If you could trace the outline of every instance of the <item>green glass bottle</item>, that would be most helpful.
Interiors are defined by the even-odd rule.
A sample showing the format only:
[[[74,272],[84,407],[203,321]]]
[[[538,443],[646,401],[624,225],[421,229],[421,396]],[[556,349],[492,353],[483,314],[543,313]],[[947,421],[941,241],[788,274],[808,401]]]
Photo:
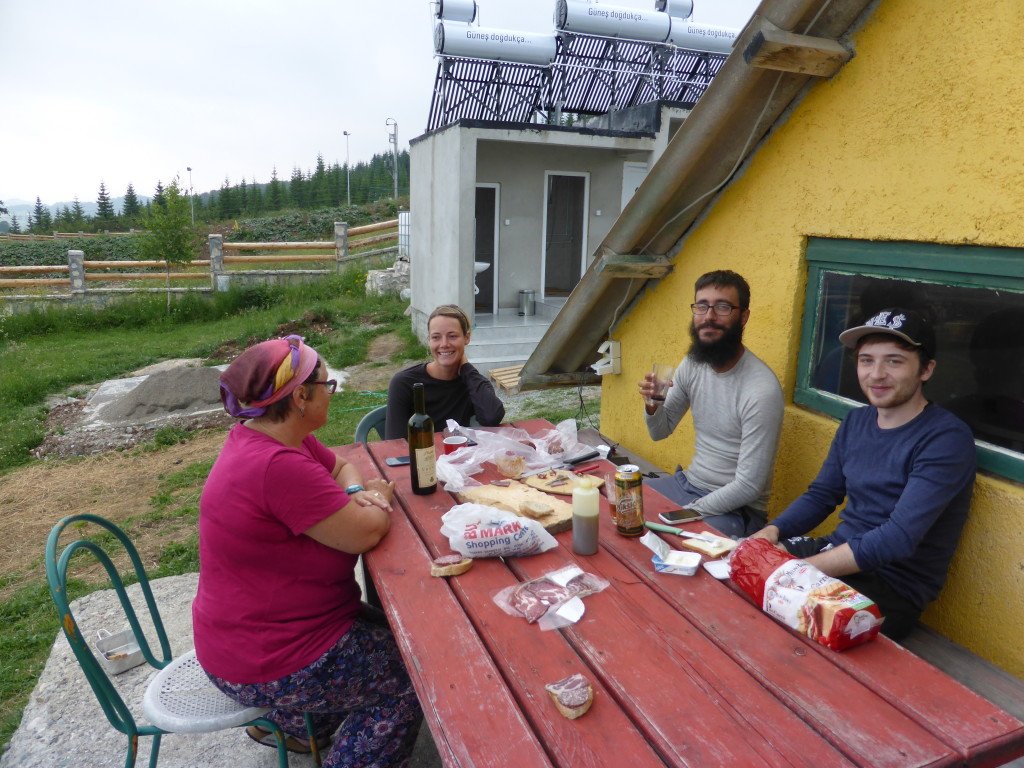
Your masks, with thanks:
[[[411,465],[410,470],[412,488],[413,494],[424,495],[433,493],[437,490],[436,467],[436,460],[433,422],[426,412],[424,385],[416,382],[413,386],[413,400],[414,412],[408,423],[407,435]]]

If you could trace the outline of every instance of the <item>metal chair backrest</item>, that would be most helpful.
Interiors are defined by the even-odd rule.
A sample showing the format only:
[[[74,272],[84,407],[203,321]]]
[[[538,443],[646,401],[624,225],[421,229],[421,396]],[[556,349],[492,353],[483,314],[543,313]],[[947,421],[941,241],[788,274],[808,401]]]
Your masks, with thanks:
[[[163,730],[147,725],[139,725],[84,638],[70,606],[68,596],[68,569],[72,556],[79,552],[88,552],[102,565],[109,578],[146,662],[160,670],[172,660],[170,645],[143,564],[134,545],[117,525],[97,515],[80,514],[62,518],[51,531],[46,543],[45,564],[51,596],[57,609],[63,631],[76,658],[111,725],[129,737],[129,756],[133,763],[139,735],[159,736]],[[125,551],[131,563],[133,576],[137,579],[152,621],[159,647],[159,654],[155,654],[140,624],[136,611],[128,597],[124,583],[111,557],[119,546]],[[60,535],[67,527],[87,522],[100,527],[105,532],[88,538],[83,536],[69,543],[58,553]]]
[[[380,406],[375,408],[362,417],[357,426],[355,431],[354,438],[354,443],[368,443],[371,430],[376,431],[379,439],[383,439],[384,435],[386,420],[387,406]]]

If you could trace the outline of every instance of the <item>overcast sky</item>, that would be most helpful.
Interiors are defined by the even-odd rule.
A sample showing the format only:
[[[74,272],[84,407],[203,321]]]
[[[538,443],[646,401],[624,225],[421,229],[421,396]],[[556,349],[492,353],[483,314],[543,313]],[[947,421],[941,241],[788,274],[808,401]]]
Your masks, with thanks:
[[[0,0],[0,200],[94,201],[101,179],[115,198],[131,183],[139,194],[150,196],[158,179],[167,185],[177,174],[187,188],[190,165],[195,192],[219,188],[225,179],[267,182],[275,165],[280,178],[288,179],[294,166],[310,170],[320,152],[327,163],[345,163],[347,129],[352,164],[389,150],[387,118],[397,120],[400,149],[425,130],[436,66],[432,37],[433,5],[425,0],[177,0],[168,3],[149,0]],[[478,0],[481,25],[519,31],[551,33],[555,0]],[[693,21],[741,29],[757,4],[757,0],[696,0]],[[617,0],[613,5],[653,10],[655,0]]]

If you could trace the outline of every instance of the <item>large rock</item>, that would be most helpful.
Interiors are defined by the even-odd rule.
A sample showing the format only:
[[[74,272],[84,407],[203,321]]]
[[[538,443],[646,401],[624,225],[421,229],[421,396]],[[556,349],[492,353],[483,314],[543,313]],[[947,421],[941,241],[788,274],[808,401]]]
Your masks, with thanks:
[[[368,272],[365,287],[366,295],[401,295],[404,290],[408,290],[410,286],[410,267],[409,262],[402,259],[397,259],[393,266],[385,270],[372,270]]]

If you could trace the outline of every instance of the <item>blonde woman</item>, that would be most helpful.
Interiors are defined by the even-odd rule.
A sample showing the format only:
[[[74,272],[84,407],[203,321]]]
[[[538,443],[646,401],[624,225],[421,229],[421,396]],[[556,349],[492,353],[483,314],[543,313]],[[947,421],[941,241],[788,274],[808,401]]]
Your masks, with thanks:
[[[470,340],[470,322],[463,310],[455,305],[443,305],[436,308],[428,318],[428,343],[432,360],[402,370],[393,376],[389,386],[385,435],[386,439],[405,438],[408,421],[413,412],[412,387],[414,383],[424,383],[427,412],[437,430],[443,429],[447,420],[452,419],[466,427],[474,416],[480,426],[496,426],[504,419],[504,407],[491,384],[466,358],[466,347]]]

